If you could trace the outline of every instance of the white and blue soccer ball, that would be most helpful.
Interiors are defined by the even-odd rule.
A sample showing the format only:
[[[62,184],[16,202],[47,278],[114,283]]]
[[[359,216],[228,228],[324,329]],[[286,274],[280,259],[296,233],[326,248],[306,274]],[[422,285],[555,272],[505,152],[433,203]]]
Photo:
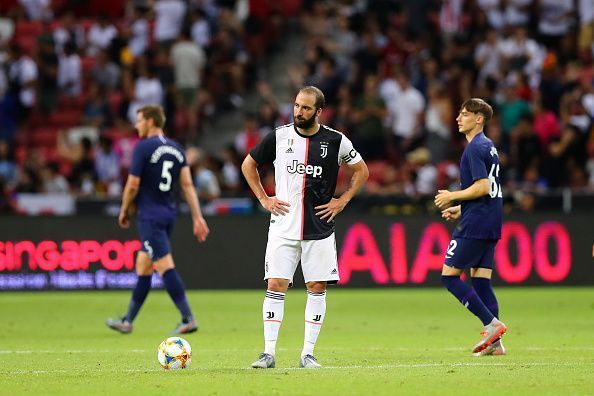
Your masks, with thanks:
[[[189,343],[184,339],[180,337],[169,337],[159,345],[157,356],[159,362],[164,369],[171,370],[183,369],[189,366],[191,362],[192,351]]]

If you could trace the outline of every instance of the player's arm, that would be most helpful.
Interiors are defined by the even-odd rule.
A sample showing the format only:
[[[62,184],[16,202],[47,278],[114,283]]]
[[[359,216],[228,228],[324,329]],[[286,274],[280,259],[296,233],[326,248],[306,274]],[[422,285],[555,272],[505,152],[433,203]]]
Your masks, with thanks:
[[[180,184],[184,197],[190,208],[193,224],[193,230],[194,234],[200,242],[204,242],[210,231],[201,211],[197,194],[193,182],[189,166],[183,166],[180,173]]]
[[[316,206],[315,209],[320,211],[315,213],[322,219],[327,219],[327,222],[331,222],[339,213],[343,211],[345,207],[366,182],[369,176],[368,168],[364,160],[361,160],[354,164],[346,164],[353,172],[349,185],[349,188],[338,198],[332,198],[327,204]]]
[[[473,184],[464,190],[455,191],[451,192],[447,190],[438,190],[438,193],[435,197],[435,205],[441,209],[446,209],[455,201],[464,201],[473,200],[489,194],[490,186],[489,180],[486,178],[475,180]]]
[[[140,182],[140,177],[129,174],[127,180],[123,194],[122,203],[120,209],[119,217],[118,221],[121,228],[129,228],[129,222],[132,210],[132,206],[135,200],[139,190]]]
[[[283,215],[288,213],[290,204],[280,200],[275,197],[269,197],[266,193],[261,183],[261,180],[257,169],[258,164],[249,153],[244,160],[241,167],[244,176],[254,194],[264,208],[275,215]]]
[[[443,218],[447,221],[451,222],[455,221],[459,219],[461,215],[461,205],[456,205],[443,210],[441,213],[442,213],[442,218]]]

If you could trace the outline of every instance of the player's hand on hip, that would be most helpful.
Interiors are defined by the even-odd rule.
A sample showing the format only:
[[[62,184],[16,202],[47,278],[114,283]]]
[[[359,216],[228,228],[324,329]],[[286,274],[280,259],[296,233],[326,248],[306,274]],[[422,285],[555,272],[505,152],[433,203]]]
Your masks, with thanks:
[[[335,217],[341,212],[342,212],[346,205],[346,203],[339,199],[333,198],[327,204],[316,206],[315,209],[320,211],[315,214],[322,219],[327,219],[328,223],[334,220]]]
[[[193,232],[194,234],[197,238],[199,242],[204,242],[209,234],[210,231],[206,222],[204,218],[200,218],[194,221],[193,226]]]
[[[443,218],[447,221],[451,222],[457,220],[461,215],[461,210],[459,206],[455,206],[446,209],[441,212],[442,214],[442,218]]]
[[[275,197],[265,197],[260,201],[263,207],[270,212],[275,215],[286,215],[289,211],[290,204],[286,202],[280,200]]]
[[[452,201],[451,196],[451,192],[447,190],[438,190],[438,194],[435,197],[434,202],[437,207],[443,210],[447,208],[451,205]]]
[[[120,211],[119,217],[118,219],[118,223],[121,228],[128,229],[130,225],[129,216],[127,212],[125,211]]]

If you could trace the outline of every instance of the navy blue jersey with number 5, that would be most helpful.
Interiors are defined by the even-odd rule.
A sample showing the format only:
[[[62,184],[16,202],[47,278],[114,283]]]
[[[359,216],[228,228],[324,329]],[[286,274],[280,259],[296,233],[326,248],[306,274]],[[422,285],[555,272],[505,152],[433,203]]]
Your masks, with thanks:
[[[495,240],[501,238],[502,218],[502,191],[499,177],[500,167],[497,150],[491,141],[483,133],[479,133],[469,142],[462,155],[460,166],[460,173],[461,189],[465,189],[471,186],[478,179],[488,179],[490,187],[489,194],[474,200],[461,201],[461,219],[453,233],[453,238],[460,237],[472,239],[490,239]]]
[[[136,200],[138,211],[138,218],[142,220],[172,218],[176,217],[176,204],[174,188],[177,184],[182,167],[187,165],[184,150],[178,143],[161,135],[141,140],[134,149],[130,174],[140,178],[140,185]]]

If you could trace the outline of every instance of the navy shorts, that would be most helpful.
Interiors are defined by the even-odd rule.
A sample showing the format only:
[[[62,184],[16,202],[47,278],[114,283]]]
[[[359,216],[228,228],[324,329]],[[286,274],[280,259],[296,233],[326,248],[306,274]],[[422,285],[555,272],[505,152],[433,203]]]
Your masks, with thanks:
[[[140,238],[142,244],[141,251],[145,251],[154,262],[172,252],[171,249],[169,240],[174,224],[174,219],[155,219],[151,220],[138,220],[138,227]]]
[[[496,240],[473,239],[461,238],[456,238],[451,240],[446,252],[445,261],[445,265],[459,269],[476,268],[480,268],[493,269],[495,248],[498,241]]]

